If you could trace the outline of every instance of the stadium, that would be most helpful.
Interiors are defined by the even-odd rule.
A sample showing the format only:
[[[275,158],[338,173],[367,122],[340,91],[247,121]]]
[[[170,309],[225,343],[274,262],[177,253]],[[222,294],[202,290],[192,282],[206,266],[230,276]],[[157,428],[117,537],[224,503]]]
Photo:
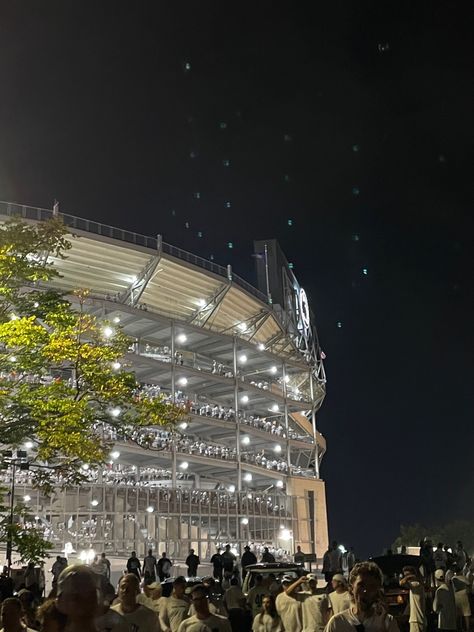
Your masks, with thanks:
[[[132,367],[146,391],[186,405],[190,411],[175,433],[150,427],[153,443],[150,450],[114,435],[110,463],[102,471],[90,471],[88,484],[47,495],[31,487],[27,470],[15,473],[15,496],[26,501],[46,537],[53,543],[53,552],[104,551],[113,556],[126,556],[134,549],[142,556],[149,547],[182,561],[193,547],[202,560],[209,559],[215,549],[228,543],[239,552],[249,543],[258,556],[265,545],[275,552],[277,559],[287,559],[299,544],[303,551],[320,559],[328,546],[325,485],[320,476],[320,464],[326,450],[325,438],[317,431],[316,417],[324,398],[326,380],[318,339],[306,295],[275,240],[255,242],[258,288],[233,273],[230,266],[224,267],[163,242],[160,236],[149,237],[54,211],[1,202],[0,222],[13,216],[36,222],[59,215],[70,232],[72,246],[66,258],[53,261],[62,275],[54,282],[63,290],[90,289],[86,309],[120,328],[134,341],[124,361]],[[11,470],[1,473],[5,485],[11,484]]]

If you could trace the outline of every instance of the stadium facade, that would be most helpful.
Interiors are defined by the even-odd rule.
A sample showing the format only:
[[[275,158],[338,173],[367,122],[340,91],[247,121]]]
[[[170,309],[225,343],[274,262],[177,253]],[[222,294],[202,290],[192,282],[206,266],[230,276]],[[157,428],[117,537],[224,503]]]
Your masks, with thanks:
[[[141,556],[149,546],[182,560],[193,547],[202,559],[209,559],[217,546],[229,543],[239,551],[249,542],[257,552],[267,545],[283,556],[292,554],[297,545],[321,558],[328,545],[325,486],[320,476],[320,465],[327,446],[316,426],[316,416],[324,398],[326,381],[318,340],[306,296],[275,240],[254,243],[259,290],[226,268],[153,238],[61,213],[62,220],[71,232],[71,247],[66,258],[54,261],[62,276],[54,282],[62,290],[89,288],[88,311],[120,327],[134,341],[125,360],[149,394],[159,394],[174,402],[186,404],[190,411],[175,433],[150,427],[153,443],[151,450],[113,436],[114,446],[108,466],[100,471],[90,471],[90,484],[46,495],[30,486],[28,471],[16,473],[16,497],[26,498],[36,521],[53,544],[55,552],[92,549],[122,556],[135,549]],[[0,202],[0,222],[14,215],[29,221],[43,221],[53,216],[50,210]],[[9,471],[4,473],[4,483],[8,483]]]

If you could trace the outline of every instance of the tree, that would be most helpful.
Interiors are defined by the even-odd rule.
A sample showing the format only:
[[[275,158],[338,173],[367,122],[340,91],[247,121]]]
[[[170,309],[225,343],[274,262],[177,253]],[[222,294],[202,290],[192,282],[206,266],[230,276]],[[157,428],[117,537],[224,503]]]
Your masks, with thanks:
[[[101,465],[107,460],[112,445],[103,436],[102,428],[106,427],[129,439],[138,426],[174,426],[184,413],[183,409],[157,398],[148,398],[141,389],[133,372],[124,367],[123,360],[132,343],[116,324],[98,320],[87,312],[87,290],[74,290],[76,307],[71,304],[65,294],[54,289],[54,283],[60,275],[50,260],[65,257],[71,243],[60,220],[29,224],[15,219],[4,224],[0,231],[0,444],[17,449],[28,440],[33,446],[31,454],[34,483],[44,489],[80,483],[84,478],[82,464]],[[8,527],[4,517],[0,524],[0,537]],[[17,545],[21,547],[23,535],[17,537]],[[146,447],[148,443],[146,438],[142,443]]]
[[[474,551],[474,531],[472,523],[467,521],[455,521],[441,526],[433,526],[428,528],[419,524],[411,525],[401,525],[400,530],[400,534],[393,544],[393,549],[403,545],[416,547],[425,538],[429,538],[435,546],[440,542],[454,548],[457,541],[461,540],[467,551],[471,553]]]

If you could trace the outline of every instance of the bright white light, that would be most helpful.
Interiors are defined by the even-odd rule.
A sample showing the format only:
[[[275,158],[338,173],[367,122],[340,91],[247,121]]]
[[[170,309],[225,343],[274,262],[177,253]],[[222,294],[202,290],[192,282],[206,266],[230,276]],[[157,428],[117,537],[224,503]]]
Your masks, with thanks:
[[[189,425],[185,422],[183,422],[179,424],[179,427],[183,430],[185,430],[188,426]]]
[[[188,383],[188,381],[186,377],[182,377],[178,379],[178,384],[182,386],[186,386]]]
[[[82,562],[87,563],[93,562],[91,561],[94,560],[95,556],[96,555],[95,550],[91,549],[87,550],[84,550],[80,552],[79,557]]]
[[[32,449],[34,445],[32,441],[26,441],[24,445],[25,449],[28,450]]]
[[[178,343],[182,344],[186,343],[187,339],[187,337],[186,335],[182,333],[177,336],[176,339]]]
[[[250,443],[250,438],[248,436],[244,436],[241,440],[242,444],[247,445],[251,444]]]
[[[133,275],[131,278],[131,282],[134,283],[136,283],[138,279],[136,275]]]
[[[15,362],[17,361],[17,357],[13,355],[9,357],[9,361],[11,362]]]
[[[39,307],[39,304],[36,300],[33,305],[36,309],[37,308]]]
[[[243,333],[247,331],[247,326],[246,324],[241,322],[237,326],[239,330]]]
[[[25,495],[23,498],[24,502],[28,502],[31,501],[31,496],[29,495]]]
[[[112,459],[116,460],[117,459],[120,457],[120,452],[118,451],[112,451],[110,455]]]
[[[272,374],[276,374],[277,372],[277,368],[276,366],[272,366],[271,368],[270,366],[269,372]]]
[[[90,504],[95,507],[98,506],[99,502],[97,499],[93,499]]]
[[[146,509],[147,512],[149,513],[153,513],[154,511],[154,507],[150,506],[149,505]]]
[[[119,316],[115,316],[113,319],[113,322],[116,324],[118,324],[120,321],[121,320]]]
[[[252,481],[252,475],[251,473],[247,473],[244,475],[244,479],[247,483],[248,482]]]
[[[278,404],[273,404],[275,405],[272,405],[271,409],[273,412],[277,412],[279,411],[279,407]]]
[[[253,494],[249,493],[247,494],[247,498],[251,500],[252,499],[252,495]]]
[[[182,469],[188,469],[189,465],[188,462],[184,461],[180,463],[179,467]]]
[[[109,338],[114,334],[114,330],[111,327],[107,326],[102,330],[102,332],[105,338]]]
[[[230,493],[234,493],[235,491],[235,485],[229,485],[228,490]]]
[[[282,540],[287,541],[291,540],[291,532],[287,529],[282,529],[282,531],[280,533],[279,538]]]
[[[277,444],[274,448],[274,452],[279,453],[281,453],[282,449],[281,445]]]
[[[342,552],[340,553],[345,553],[346,551],[346,549],[344,545],[342,544],[338,546],[338,549]]]
[[[82,469],[87,471],[89,468],[90,467],[89,464],[85,463],[87,464],[82,464],[81,469],[82,467]]]
[[[232,550],[230,551],[234,554],[233,555],[237,556],[238,554],[238,552],[236,548],[234,547],[230,549]]]
[[[116,407],[110,410],[110,412],[111,416],[116,418],[117,417],[120,415],[121,411],[122,410],[118,407]]]
[[[12,312],[10,315],[10,320],[12,320],[13,321],[18,319],[18,316],[14,313]]]
[[[249,399],[250,398],[246,395],[243,395],[241,398],[241,403],[245,404],[248,403]]]
[[[204,299],[199,299],[197,303],[199,307],[204,308],[206,304],[206,300]]]
[[[258,350],[263,351],[265,350],[265,345],[263,343],[259,343],[258,346]]]
[[[239,358],[239,362],[243,364],[247,362],[248,359],[246,355],[244,354],[242,354]]]
[[[248,525],[249,521],[248,518],[245,517],[241,519],[241,524],[246,525]]]
[[[290,379],[289,375],[285,375],[284,379],[285,383],[287,383],[291,380]]]
[[[121,367],[121,363],[117,361],[118,362],[113,362],[112,365],[113,370],[119,370]]]
[[[284,483],[282,480],[278,480],[276,483],[276,487],[279,488],[283,488],[284,484]]]

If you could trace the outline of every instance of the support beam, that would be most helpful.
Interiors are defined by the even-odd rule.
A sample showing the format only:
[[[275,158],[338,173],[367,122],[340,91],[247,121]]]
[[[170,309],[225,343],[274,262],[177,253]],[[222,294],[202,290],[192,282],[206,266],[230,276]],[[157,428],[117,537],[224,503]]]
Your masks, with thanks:
[[[161,258],[161,236],[157,235],[157,255],[151,257],[136,279],[119,299],[119,303],[133,306],[137,304],[151,279],[152,279],[156,271]]]

